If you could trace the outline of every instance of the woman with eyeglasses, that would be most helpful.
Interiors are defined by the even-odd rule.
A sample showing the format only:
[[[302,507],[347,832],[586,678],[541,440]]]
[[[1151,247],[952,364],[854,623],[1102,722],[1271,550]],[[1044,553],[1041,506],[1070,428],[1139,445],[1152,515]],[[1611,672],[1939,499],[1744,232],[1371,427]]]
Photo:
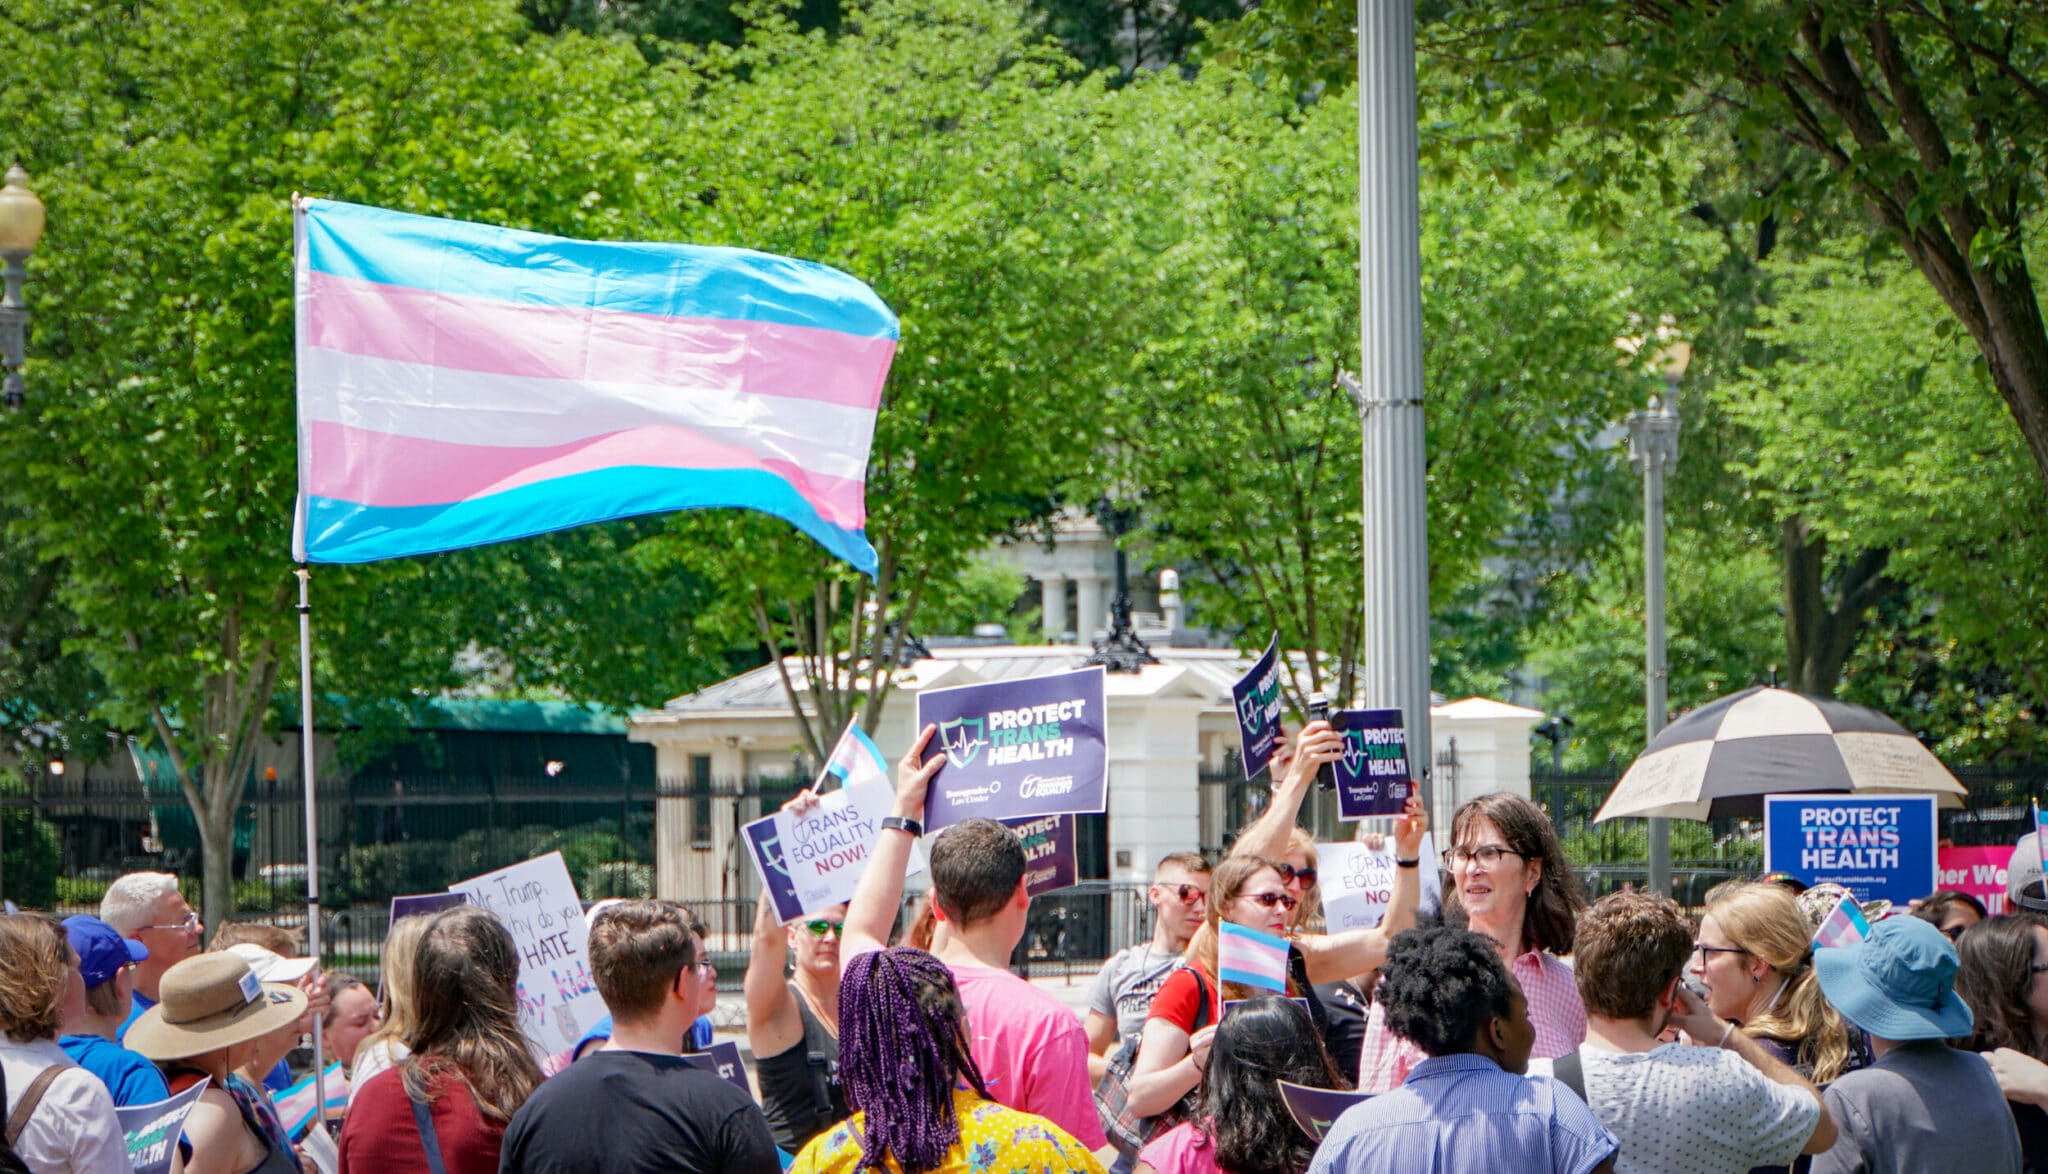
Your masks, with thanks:
[[[1981,921],[1962,932],[1957,942],[1959,961],[1955,989],[1974,1014],[1972,1034],[1967,1040],[1954,1041],[1958,1047],[1985,1054],[2005,1094],[2020,1138],[2024,1170],[2048,1170],[2048,918],[2029,912],[2016,912]]]
[[[1735,1024],[1770,1053],[1817,1085],[1825,1086],[1845,1073],[1868,1065],[1872,1058],[1867,1036],[1841,1016],[1823,995],[1813,964],[1810,924],[1794,899],[1778,886],[1753,882],[1717,892],[1710,898],[1700,922],[1686,974],[1704,992],[1710,1010],[1719,1018]]]
[[[749,1045],[754,1057],[761,1104],[779,1147],[792,1154],[800,1151],[810,1140],[850,1114],[839,1077],[840,942],[847,907],[842,904],[783,926],[770,895],[765,891],[760,898],[749,961],[743,983]],[[786,960],[793,956],[794,969],[785,971]]]
[[[1935,892],[1914,905],[1910,914],[1931,923],[1953,942],[1958,941],[1965,930],[1985,920],[1989,914],[1983,904],[1974,896],[1954,889]]]
[[[1493,939],[1526,998],[1537,1037],[1531,1056],[1549,1060],[1575,1051],[1585,1037],[1586,1020],[1571,968],[1557,956],[1571,950],[1577,915],[1586,903],[1548,816],[1528,799],[1504,792],[1480,796],[1462,805],[1453,816],[1450,847],[1441,854],[1451,880],[1444,898],[1445,922],[1464,926]],[[1399,1086],[1424,1053],[1388,1029],[1382,1007],[1375,1003],[1368,1021],[1359,1072],[1359,1088],[1378,1093]]]

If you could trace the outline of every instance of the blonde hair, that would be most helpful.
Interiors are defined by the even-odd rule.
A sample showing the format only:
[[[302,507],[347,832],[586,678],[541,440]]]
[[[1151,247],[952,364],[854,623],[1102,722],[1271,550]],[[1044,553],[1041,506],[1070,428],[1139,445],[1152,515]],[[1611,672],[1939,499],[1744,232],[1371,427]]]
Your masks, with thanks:
[[[1219,982],[1218,954],[1222,909],[1240,896],[1257,873],[1268,870],[1281,875],[1282,862],[1256,856],[1240,855],[1226,858],[1212,873],[1205,922],[1206,932],[1198,932],[1191,942],[1187,957],[1199,964],[1212,981],[1217,981],[1221,1001],[1231,1001],[1262,996],[1273,992],[1232,982]],[[1301,995],[1290,973],[1287,994]]]
[[[1322,908],[1320,901],[1320,876],[1316,882],[1303,888],[1299,905],[1290,918],[1289,928],[1298,932],[1321,932],[1323,928]],[[1286,855],[1299,854],[1304,857],[1309,868],[1319,870],[1319,855],[1313,833],[1296,825],[1291,831],[1286,849]]]
[[[415,916],[393,922],[386,939],[380,969],[380,991],[378,996],[379,1026],[358,1045],[360,1050],[376,1043],[412,1045],[411,1036],[417,1020],[413,973],[418,944],[432,918],[428,916]]]
[[[57,1038],[63,1002],[70,971],[77,965],[64,930],[54,918],[40,913],[0,914],[0,1028],[9,1040],[22,1044]]]
[[[1824,996],[1812,964],[1811,927],[1790,894],[1775,884],[1747,883],[1719,895],[1704,908],[1731,942],[1779,973],[1784,984],[1770,1009],[1748,1016],[1741,1029],[1748,1035],[1782,1041],[1796,1047],[1796,1066],[1815,1084],[1826,1085],[1844,1073],[1852,1059],[1848,1023]]]

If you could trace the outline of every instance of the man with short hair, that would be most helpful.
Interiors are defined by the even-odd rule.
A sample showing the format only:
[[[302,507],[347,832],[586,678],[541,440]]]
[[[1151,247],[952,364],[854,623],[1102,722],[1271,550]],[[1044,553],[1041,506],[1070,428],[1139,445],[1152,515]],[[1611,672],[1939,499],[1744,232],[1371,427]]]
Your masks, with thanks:
[[[157,1103],[169,1097],[167,1082],[154,1063],[114,1041],[133,1008],[133,969],[149,955],[142,943],[121,937],[109,924],[94,916],[76,915],[61,923],[77,959],[82,984],[68,988],[61,1012],[58,1043],[65,1053],[106,1085],[117,1107]]]
[[[1088,1065],[1088,1038],[1076,1016],[1057,999],[1009,971],[1008,961],[1025,932],[1030,900],[1024,877],[1027,862],[1022,842],[1014,831],[990,819],[971,819],[947,828],[932,840],[929,856],[932,901],[944,937],[935,955],[951,969],[969,1022],[971,1052],[995,1100],[1011,1108],[1044,1117],[1094,1151],[1109,1145],[1096,1113]],[[922,821],[929,784],[947,758],[943,752],[924,759],[937,727],[928,724],[897,767],[897,795],[849,906],[841,947],[842,961],[884,947],[902,901],[902,880],[913,841],[923,833]]]
[[[1974,1015],[1952,987],[1959,962],[1956,950],[1940,930],[1916,917],[1895,917],[1879,922],[1866,940],[1854,946],[1816,949],[1814,965],[1824,995],[1843,1015],[1867,1033],[1876,1059],[1871,1065],[1838,1078],[1825,1090],[1825,1103],[1840,1125],[1840,1138],[1811,1164],[1814,1174],[1966,1168],[1984,1174],[2016,1174],[2022,1167],[2022,1154],[2012,1114],[1985,1057],[1951,1048],[1945,1040],[1970,1036]]]
[[[1739,1171],[1758,1166],[1789,1166],[1798,1155],[1820,1153],[1835,1142],[1836,1128],[1813,1085],[1732,1024],[1718,1019],[1701,999],[1680,984],[1684,967],[1698,949],[1689,920],[1669,897],[1641,892],[1619,892],[1602,899],[1580,916],[1574,944],[1575,981],[1587,1015],[1588,1033],[1582,1050],[1557,1062],[1562,1079],[1576,1058],[1588,1106],[1621,1143],[1617,1170],[1650,1172]],[[1684,1030],[1692,1043],[1664,1043],[1660,1037],[1672,1025]]]
[[[147,950],[147,959],[137,964],[133,980],[132,1009],[116,1034],[117,1042],[124,1037],[129,1026],[158,1001],[161,976],[174,964],[199,953],[205,925],[180,893],[176,875],[168,873],[140,872],[119,876],[103,895],[99,917],[123,937],[138,940]]]
[[[1569,1174],[1612,1171],[1617,1142],[1571,1091],[1546,1078],[1525,1076],[1535,1036],[1525,999],[1491,939],[1466,929],[1435,927],[1402,932],[1391,941],[1378,995],[1391,1030],[1427,1054],[1398,1086],[1342,1113],[1318,1150],[1309,1174],[1410,1174],[1475,1170],[1541,1170]]]
[[[678,907],[669,901],[629,900],[610,907],[589,926],[588,954],[592,978],[613,1019],[612,1036],[604,1046],[546,1081],[514,1115],[504,1134],[500,1174],[594,1174],[613,1171],[753,1172],[779,1168],[766,1118],[750,1097],[714,1073],[682,1059],[682,1042],[696,1014],[704,979],[698,945]]]
[[[1210,873],[1208,863],[1196,852],[1177,852],[1160,859],[1146,897],[1154,912],[1150,941],[1119,950],[1104,963],[1089,993],[1089,1006],[1084,1023],[1092,1055],[1089,1062],[1091,1083],[1100,1080],[1108,1058],[1121,1044],[1140,1036],[1153,996],[1180,962],[1196,929],[1204,922]]]

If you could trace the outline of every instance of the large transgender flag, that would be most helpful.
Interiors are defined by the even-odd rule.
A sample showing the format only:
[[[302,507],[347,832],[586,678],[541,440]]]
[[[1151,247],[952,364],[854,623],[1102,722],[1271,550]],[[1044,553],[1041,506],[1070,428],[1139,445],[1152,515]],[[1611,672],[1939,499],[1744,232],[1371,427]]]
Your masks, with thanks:
[[[865,535],[865,473],[881,390],[899,337],[897,318],[864,283],[826,266],[739,249],[651,243],[593,243],[316,199],[302,205],[296,267],[299,486],[293,552],[299,562],[353,563],[481,545],[609,519],[684,508],[750,508],[786,520],[835,555],[872,576],[878,560]]]

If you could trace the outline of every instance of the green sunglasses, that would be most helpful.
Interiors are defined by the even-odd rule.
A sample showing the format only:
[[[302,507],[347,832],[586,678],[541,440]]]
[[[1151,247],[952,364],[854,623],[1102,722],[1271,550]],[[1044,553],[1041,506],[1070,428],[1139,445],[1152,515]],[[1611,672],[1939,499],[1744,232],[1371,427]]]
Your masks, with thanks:
[[[824,938],[828,933],[836,937],[843,936],[843,927],[840,923],[836,923],[820,919],[806,922],[805,927],[813,938]]]

